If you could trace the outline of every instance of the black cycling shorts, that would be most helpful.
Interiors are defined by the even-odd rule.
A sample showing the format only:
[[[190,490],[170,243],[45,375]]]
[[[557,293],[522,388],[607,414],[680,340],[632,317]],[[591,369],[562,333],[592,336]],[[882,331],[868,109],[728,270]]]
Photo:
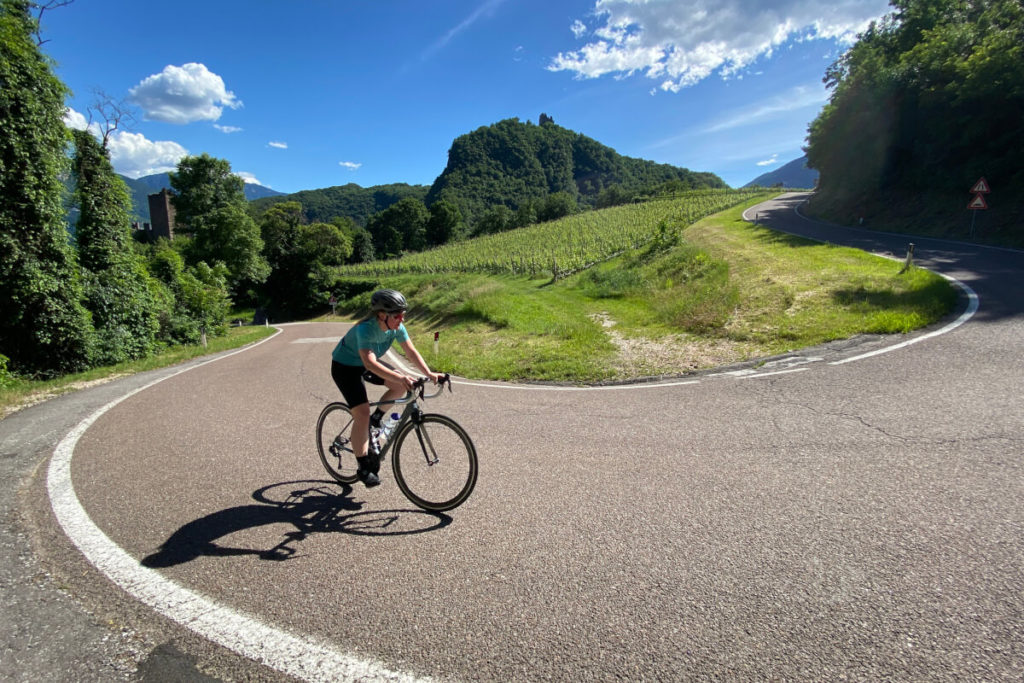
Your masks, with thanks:
[[[364,381],[377,385],[385,385],[385,380],[361,366],[349,366],[332,360],[331,373],[333,380],[341,392],[348,407],[353,408],[369,402]],[[385,363],[381,363],[387,367],[392,367]]]

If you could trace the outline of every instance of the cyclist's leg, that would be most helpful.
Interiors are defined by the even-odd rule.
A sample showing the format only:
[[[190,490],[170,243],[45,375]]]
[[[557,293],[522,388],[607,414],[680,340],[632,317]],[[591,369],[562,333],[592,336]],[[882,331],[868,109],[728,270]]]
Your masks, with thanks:
[[[377,409],[380,414],[386,414],[392,406],[394,400],[401,398],[406,395],[406,388],[404,382],[389,379],[381,377],[366,369],[363,378],[367,381],[379,386],[385,386],[386,390],[378,402]],[[393,370],[393,366],[382,361],[382,364]]]
[[[377,458],[367,459],[368,450],[370,412],[367,393],[363,380],[363,367],[348,366],[332,362],[332,377],[344,397],[352,415],[353,421],[351,437],[353,451],[361,470],[375,472],[379,465]]]

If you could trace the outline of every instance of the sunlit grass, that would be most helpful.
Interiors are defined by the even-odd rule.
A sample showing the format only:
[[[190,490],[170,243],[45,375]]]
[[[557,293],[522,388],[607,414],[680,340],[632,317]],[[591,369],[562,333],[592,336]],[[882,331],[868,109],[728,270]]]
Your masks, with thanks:
[[[554,284],[547,278],[451,274],[393,276],[377,284],[402,290],[414,305],[407,324],[419,349],[433,367],[467,377],[509,380],[537,380],[585,383],[624,379],[645,375],[676,374],[707,366],[767,356],[865,333],[904,333],[940,320],[955,305],[956,293],[942,277],[916,267],[900,274],[901,264],[855,250],[792,237],[743,222],[741,206],[703,220],[682,231],[679,244],[647,245]],[[439,333],[438,353],[433,352],[433,333]]]

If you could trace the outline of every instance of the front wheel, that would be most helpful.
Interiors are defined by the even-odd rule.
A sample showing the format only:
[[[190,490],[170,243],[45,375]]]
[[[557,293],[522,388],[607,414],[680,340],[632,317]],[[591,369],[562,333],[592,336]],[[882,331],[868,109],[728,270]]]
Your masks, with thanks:
[[[438,414],[424,414],[421,421],[409,420],[395,438],[392,462],[395,479],[402,492],[411,502],[424,510],[438,512],[451,510],[465,502],[474,488],[478,474],[477,454],[474,445],[465,430],[452,419]]]
[[[349,407],[342,403],[331,403],[323,409],[317,423],[317,446],[320,458],[327,472],[340,483],[351,484],[357,480],[357,464],[351,441],[353,420]]]

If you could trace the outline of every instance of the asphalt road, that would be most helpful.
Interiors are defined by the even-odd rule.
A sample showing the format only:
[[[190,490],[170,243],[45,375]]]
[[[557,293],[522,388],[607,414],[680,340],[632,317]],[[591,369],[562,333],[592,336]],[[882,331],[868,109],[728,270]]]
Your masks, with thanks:
[[[0,422],[4,626],[0,627],[0,675],[15,680],[414,680],[584,680],[777,679],[1020,680],[1024,675],[1024,482],[1022,478],[1024,253],[838,228],[806,221],[794,212],[800,196],[784,196],[749,213],[779,229],[902,257],[913,240],[916,260],[967,285],[978,309],[906,338],[869,337],[802,351],[761,366],[727,368],[661,383],[585,390],[463,381],[429,406],[466,426],[481,456],[481,478],[469,502],[446,516],[425,515],[406,503],[387,471],[378,489],[334,486],[322,474],[312,438],[316,414],[337,394],[328,374],[329,352],[343,325],[290,325],[265,343],[213,361],[121,380],[23,411]]]

